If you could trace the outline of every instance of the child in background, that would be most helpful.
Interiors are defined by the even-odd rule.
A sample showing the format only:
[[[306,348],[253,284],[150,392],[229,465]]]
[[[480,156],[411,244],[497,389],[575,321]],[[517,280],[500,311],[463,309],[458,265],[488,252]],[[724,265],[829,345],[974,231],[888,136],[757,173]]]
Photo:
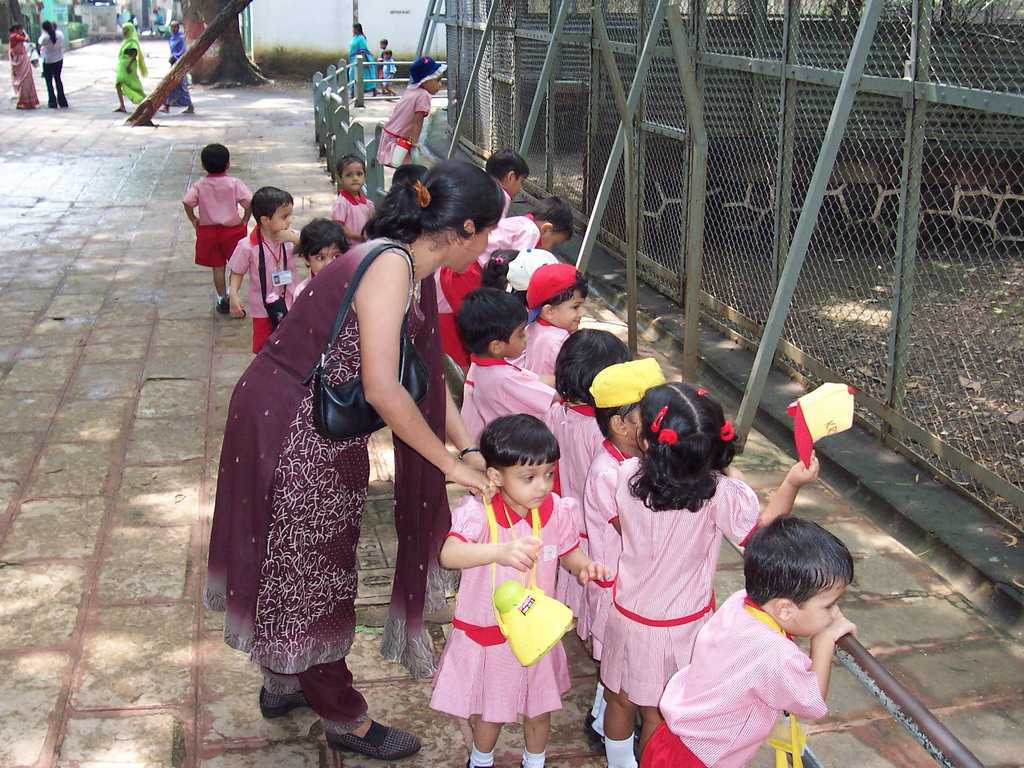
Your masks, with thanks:
[[[246,236],[248,223],[251,213],[249,206],[252,195],[241,180],[227,175],[230,165],[230,151],[222,144],[210,144],[203,148],[200,155],[202,165],[207,174],[189,188],[182,200],[186,215],[196,231],[195,264],[211,268],[216,295],[215,308],[221,315],[230,313],[230,301],[226,281],[226,266],[238,242]],[[195,210],[196,206],[200,210],[197,217]]]
[[[381,86],[385,95],[392,96],[396,95],[390,84],[396,74],[396,66],[393,59],[393,52],[385,47],[382,52],[380,60],[381,64],[381,75],[382,81]],[[382,40],[383,45],[387,43],[387,40]]]
[[[294,249],[295,255],[303,260],[309,270],[309,276],[295,287],[295,299],[303,293],[313,278],[327,265],[347,251],[350,246],[340,225],[336,222],[320,218],[312,221],[301,229],[298,245]]]
[[[552,493],[554,467],[559,455],[559,445],[548,429],[535,417],[519,414],[500,417],[487,426],[480,438],[480,451],[486,463],[489,482],[498,491],[490,500],[496,525],[496,540],[492,539],[489,511],[477,496],[468,495],[452,514],[452,527],[438,557],[442,567],[462,570],[452,629],[435,677],[431,708],[469,720],[473,738],[468,768],[485,768],[494,764],[494,748],[503,725],[524,717],[525,748],[521,764],[526,768],[543,768],[550,727],[550,713],[561,708],[561,696],[571,688],[566,655],[560,641],[534,665],[522,667],[496,624],[492,599],[495,587],[509,580],[523,581],[523,574],[535,568],[538,587],[549,595],[553,589],[559,563],[583,584],[592,579],[610,580],[611,572],[582,552],[574,522],[577,502]]]
[[[735,454],[733,425],[725,420],[721,405],[705,392],[685,383],[668,383],[648,390],[641,401],[639,441],[643,456],[623,462],[617,474],[615,500],[622,550],[602,651],[601,677],[607,704],[604,717],[605,745],[609,768],[637,768],[633,750],[633,731],[638,708],[641,715],[641,752],[662,719],[657,707],[666,684],[675,672],[688,664],[697,632],[714,609],[713,581],[723,536],[742,546],[754,529],[790,512],[799,488],[817,478],[818,462],[813,458],[809,469],[798,461],[761,513],[756,493],[729,467]]]
[[[521,300],[525,307],[527,303],[527,293],[530,280],[534,272],[542,266],[559,263],[558,259],[549,251],[537,248],[529,248],[519,252],[517,256],[509,265],[505,277],[505,285],[486,286],[487,274],[483,275],[485,287],[498,287],[509,290]]]
[[[569,335],[576,332],[584,313],[583,306],[589,290],[585,277],[570,264],[557,264],[540,267],[532,275],[527,293],[527,303],[529,308],[530,336],[522,363],[523,367],[541,376],[553,374],[558,352]]]
[[[355,155],[346,155],[337,162],[337,175],[339,187],[339,194],[331,209],[331,218],[342,226],[345,236],[351,244],[358,244],[365,240],[362,233],[366,222],[374,216],[375,206],[362,192],[366,181],[366,170],[363,161]]]
[[[517,251],[530,248],[535,248],[551,251],[556,246],[567,241],[572,235],[572,213],[568,205],[558,197],[550,197],[538,202],[527,215],[502,218],[489,235],[487,246],[478,260],[481,264],[486,263],[488,257],[495,250],[508,249]]]
[[[642,757],[641,768],[739,768],[747,764],[773,729],[781,712],[813,721],[827,715],[826,699],[836,640],[847,634],[856,635],[856,626],[844,617],[836,604],[855,574],[850,553],[839,539],[813,522],[797,518],[781,518],[753,534],[744,554],[745,589],[730,596],[698,635],[690,665],[676,673],[670,680],[660,703],[665,720],[656,730]],[[809,658],[790,637],[811,637]]]
[[[506,217],[511,204],[521,191],[523,185],[529,174],[529,167],[525,160],[517,151],[510,149],[503,149],[492,154],[485,163],[485,171],[500,184],[505,194],[506,200],[502,216]]]
[[[616,571],[622,547],[621,538],[614,524],[618,517],[614,500],[619,466],[628,459],[639,455],[640,402],[647,390],[666,383],[657,360],[647,358],[608,366],[595,376],[589,391],[595,406],[595,419],[604,439],[587,472],[582,499],[585,528],[590,555]],[[599,665],[602,657],[604,633],[612,600],[612,589],[592,581],[584,589],[584,598],[577,622],[577,632],[584,641],[590,636],[592,657]],[[604,687],[598,682],[593,706],[586,717],[584,726],[590,746],[596,750],[604,748]],[[564,350],[579,333],[575,335],[565,344]]]
[[[562,456],[558,464],[558,483],[556,488],[561,496],[582,501],[587,470],[602,446],[603,439],[595,419],[594,402],[589,390],[595,376],[606,367],[631,360],[631,355],[627,346],[611,332],[595,329],[583,329],[571,335],[559,351],[555,366],[555,387],[561,401],[552,404],[542,418],[561,446]],[[560,577],[557,586],[557,599],[569,606],[580,622],[584,620],[581,614],[583,591],[578,582]],[[581,514],[577,522],[583,549],[589,554],[588,532]]]
[[[409,150],[403,162],[414,162],[412,148],[419,149],[419,142],[424,120],[430,113],[432,96],[440,89],[445,67],[429,57],[421,57],[410,66],[410,74],[409,85],[396,104],[383,130],[382,139],[378,148],[377,161],[383,165],[392,165],[392,156],[400,141],[404,149]]]
[[[230,286],[230,305],[232,315],[239,318],[246,317],[246,308],[239,293],[245,274],[249,275],[248,311],[253,323],[252,351],[256,355],[290,308],[295,296],[295,267],[292,251],[300,236],[290,228],[294,200],[289,192],[270,186],[260,188],[252,196],[251,209],[257,224],[249,236],[240,240],[227,264],[231,271]]]
[[[475,290],[467,296],[457,316],[460,331],[471,353],[471,364],[466,379],[462,410],[463,421],[472,439],[477,441],[487,424],[499,416],[517,413],[525,413],[540,418],[558,397],[553,387],[553,377],[545,380],[510,363],[506,358],[520,356],[526,344],[526,310],[515,297],[504,291],[488,288]]]

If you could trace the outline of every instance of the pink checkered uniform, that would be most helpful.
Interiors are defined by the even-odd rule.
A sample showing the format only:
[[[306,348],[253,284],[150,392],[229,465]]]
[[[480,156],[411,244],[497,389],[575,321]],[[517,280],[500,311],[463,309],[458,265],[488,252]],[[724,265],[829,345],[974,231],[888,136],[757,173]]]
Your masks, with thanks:
[[[692,657],[692,663],[672,676],[661,699],[660,708],[669,729],[706,765],[718,768],[740,768],[749,762],[772,730],[781,711],[787,711],[804,720],[815,720],[827,715],[827,706],[821,695],[818,679],[811,670],[811,660],[792,640],[757,619],[745,607],[746,591],[740,590],[729,597],[698,634]]]
[[[696,514],[687,510],[653,511],[630,493],[629,482],[640,466],[635,457],[620,464],[616,480],[615,502],[622,532],[622,547],[613,599],[604,636],[600,681],[612,692],[626,692],[630,701],[639,706],[657,706],[669,677],[689,663],[697,631],[707,622],[714,608],[713,582],[723,536],[738,544],[744,543],[757,525],[760,504],[754,491],[742,481],[720,475],[715,493]]]
[[[540,230],[531,214],[502,218],[489,234],[487,245],[477,260],[481,266],[486,265],[494,251],[498,250],[509,249],[518,251],[527,249],[540,247]]]
[[[399,139],[408,139],[411,133],[417,115],[429,116],[432,104],[430,93],[420,88],[408,88],[396,104],[391,115],[383,128],[381,139],[377,154],[377,161],[383,165],[389,165],[392,160],[392,155]],[[411,156],[406,156],[405,163],[411,163]]]
[[[472,440],[477,443],[485,426],[498,416],[522,413],[542,418],[557,395],[553,388],[539,381],[536,375],[507,361],[494,358],[482,358],[472,354],[470,367],[466,379],[461,415]]]
[[[367,221],[372,218],[375,212],[374,203],[361,193],[357,196],[352,195],[348,190],[342,190],[332,206],[331,213],[332,220],[339,223],[347,230],[352,232],[361,233]]]
[[[490,564],[462,570],[452,631],[439,663],[430,708],[464,718],[479,714],[485,722],[512,723],[521,715],[535,717],[561,708],[561,697],[570,687],[567,660],[561,641],[535,665],[523,668],[497,630],[492,598],[494,589],[509,580],[525,581],[529,576],[513,568],[499,565],[494,580]],[[536,568],[537,586],[550,596],[553,592],[560,559],[580,544],[574,524],[577,502],[551,494],[540,509],[542,546]],[[491,535],[484,505],[476,496],[467,496],[452,513],[452,526],[449,535],[473,543],[491,543]],[[533,535],[530,515],[523,518],[506,506],[500,494],[493,499],[499,542],[505,543]],[[493,644],[483,645],[470,637],[480,631]]]
[[[565,403],[553,403],[541,418],[557,439],[561,456],[558,462],[559,493],[563,497],[570,497],[582,503],[586,473],[594,456],[602,449],[603,438],[598,427],[592,406],[582,405],[571,406]],[[567,572],[559,572],[556,597],[573,610],[579,621],[583,620],[582,612],[584,587]],[[589,554],[587,535],[581,507],[579,508],[578,529],[580,533],[582,548]]]
[[[616,485],[620,464],[628,458],[606,439],[590,465],[585,481],[583,497],[583,514],[591,558],[616,572],[622,548],[621,536],[611,523],[619,517],[615,501]],[[597,662],[602,659],[604,635],[612,602],[612,589],[597,582],[591,582],[584,586],[584,600],[578,615],[577,632],[582,639],[592,638],[592,656]]]
[[[241,222],[240,208],[246,208],[251,200],[251,194],[242,180],[223,174],[209,174],[197,180],[187,191],[182,202],[190,207],[199,207],[198,219],[200,227],[217,225],[227,227],[238,226]]]
[[[570,335],[568,331],[553,325],[539,318],[528,325],[528,336],[526,348],[524,354],[517,363],[540,376],[542,375],[553,376],[555,372],[555,363],[562,346]]]

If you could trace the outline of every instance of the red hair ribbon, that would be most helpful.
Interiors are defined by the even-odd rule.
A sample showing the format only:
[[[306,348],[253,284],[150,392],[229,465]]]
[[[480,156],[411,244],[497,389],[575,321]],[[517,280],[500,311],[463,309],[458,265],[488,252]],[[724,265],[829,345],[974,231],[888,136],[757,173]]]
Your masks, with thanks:
[[[658,443],[666,443],[670,445],[675,445],[678,439],[678,436],[676,432],[670,428],[664,428],[659,431]]]
[[[654,419],[651,424],[651,432],[657,433],[661,430],[661,426],[664,418],[668,410],[668,406],[666,405],[660,410]]]
[[[733,441],[735,434],[731,421],[726,420],[720,431],[721,440],[728,442]]]
[[[704,396],[708,394],[708,391],[702,388],[697,389],[697,394],[700,396]]]

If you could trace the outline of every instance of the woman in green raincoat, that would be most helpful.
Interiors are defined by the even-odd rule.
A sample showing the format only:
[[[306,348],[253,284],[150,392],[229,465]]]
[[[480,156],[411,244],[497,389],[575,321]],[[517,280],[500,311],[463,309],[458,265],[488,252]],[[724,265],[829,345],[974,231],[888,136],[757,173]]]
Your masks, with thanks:
[[[122,26],[123,38],[119,53],[115,84],[119,102],[116,112],[127,112],[124,100],[125,94],[135,104],[140,103],[145,97],[139,75],[148,76],[148,70],[142,53],[138,34],[133,24],[127,22]]]

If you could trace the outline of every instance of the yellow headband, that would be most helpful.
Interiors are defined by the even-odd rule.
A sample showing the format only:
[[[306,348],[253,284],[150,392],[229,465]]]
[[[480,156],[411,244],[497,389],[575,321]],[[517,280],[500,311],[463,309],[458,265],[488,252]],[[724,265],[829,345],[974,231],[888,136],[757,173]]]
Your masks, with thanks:
[[[593,382],[590,391],[598,408],[614,408],[636,403],[641,400],[648,389],[665,383],[665,379],[657,361],[651,357],[610,366],[598,373]]]

